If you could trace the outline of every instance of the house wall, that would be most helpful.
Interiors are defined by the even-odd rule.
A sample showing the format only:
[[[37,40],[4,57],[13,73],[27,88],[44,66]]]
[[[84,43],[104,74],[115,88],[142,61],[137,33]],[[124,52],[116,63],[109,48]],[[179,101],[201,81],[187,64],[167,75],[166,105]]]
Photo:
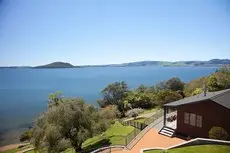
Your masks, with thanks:
[[[176,133],[186,135],[186,136],[199,137],[207,138],[209,130],[214,126],[219,126],[224,128],[229,134],[230,136],[230,109],[224,107],[216,103],[209,100],[208,101],[198,102],[199,103],[188,104],[183,106],[179,106],[177,112],[177,126]],[[184,121],[184,114],[185,112],[189,113],[193,113],[202,116],[202,128],[190,125],[191,124],[185,124]],[[230,103],[230,98],[229,101]]]

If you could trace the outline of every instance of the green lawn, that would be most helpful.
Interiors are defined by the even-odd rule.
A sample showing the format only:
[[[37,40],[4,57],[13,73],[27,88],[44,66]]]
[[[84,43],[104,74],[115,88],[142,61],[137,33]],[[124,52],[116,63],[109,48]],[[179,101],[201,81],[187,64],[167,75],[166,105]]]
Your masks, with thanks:
[[[150,113],[155,112],[161,109],[160,107],[153,107],[155,108],[148,109],[144,109],[144,112],[139,115],[146,114]]]
[[[144,123],[147,118],[142,117],[140,118],[134,119],[135,123],[136,122]]]
[[[86,146],[92,145],[103,140],[106,142],[105,140],[107,140],[109,144],[115,145],[118,144],[125,144],[125,136],[126,136],[134,130],[134,127],[130,126],[124,126],[118,122],[115,123],[115,124],[111,126],[108,130],[101,135],[100,136],[96,136],[87,140],[83,143],[83,148],[88,147]]]
[[[125,136],[126,136],[134,130],[135,128],[131,126],[124,126],[118,122],[117,122],[114,124],[108,129],[103,134],[90,138],[83,143],[83,149],[86,150],[90,148],[95,148],[100,147],[104,145],[125,145]],[[67,150],[62,153],[73,153],[73,149],[67,149]],[[34,153],[34,151],[30,151],[26,153]]]
[[[145,153],[230,153],[230,146],[222,145],[198,145],[196,146],[191,146],[179,148],[173,149],[168,150],[164,152],[163,150],[157,150],[145,151]]]

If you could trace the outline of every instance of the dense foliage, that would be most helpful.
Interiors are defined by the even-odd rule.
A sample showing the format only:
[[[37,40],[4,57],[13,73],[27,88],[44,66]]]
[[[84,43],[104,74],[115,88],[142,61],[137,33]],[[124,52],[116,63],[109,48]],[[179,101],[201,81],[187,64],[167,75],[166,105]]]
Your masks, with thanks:
[[[121,114],[121,117],[128,113],[124,113],[132,109],[139,108],[144,109],[148,109],[152,108],[156,106],[163,106],[163,104],[177,100],[182,99],[184,96],[183,90],[184,86],[184,83],[178,78],[172,78],[172,79],[160,83],[155,86],[150,86],[150,87],[142,85],[140,85],[137,89],[129,90],[127,84],[124,82],[116,82],[108,85],[102,92],[102,99],[98,100],[100,107],[105,107],[109,105],[116,105]]]
[[[109,105],[116,105],[118,109],[121,113],[123,116],[125,112],[124,108],[124,104],[123,101],[125,97],[126,97],[128,92],[128,88],[127,84],[123,81],[119,82],[116,82],[108,85],[101,93],[103,97],[102,99],[98,100],[98,103],[100,107],[105,107]]]
[[[185,85],[185,87],[184,91],[187,97],[188,96],[189,96],[201,93],[202,91],[203,93],[203,86],[206,81],[207,87],[207,88],[209,92],[222,90],[230,88],[230,65],[226,65],[218,69],[217,70],[216,72],[206,77],[204,77],[193,80]]]
[[[66,149],[71,146],[77,151],[81,150],[81,146],[84,141],[94,135],[106,130],[108,122],[104,117],[99,115],[98,111],[93,107],[84,103],[84,100],[80,99],[68,99],[68,100],[54,107],[50,107],[46,112],[37,119],[34,126],[33,131],[34,144],[35,148],[42,152],[44,152],[43,148],[47,149],[48,153],[53,153],[60,152]]]
[[[167,103],[175,101],[183,98],[181,94],[177,92],[170,90],[162,90],[158,92],[157,92],[155,96],[155,101],[156,105],[161,106],[162,106]]]

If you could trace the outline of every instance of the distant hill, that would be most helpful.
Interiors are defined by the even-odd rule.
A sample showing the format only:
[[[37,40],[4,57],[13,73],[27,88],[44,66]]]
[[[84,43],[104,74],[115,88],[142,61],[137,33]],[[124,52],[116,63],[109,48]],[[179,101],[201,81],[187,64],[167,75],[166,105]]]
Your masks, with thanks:
[[[45,65],[34,67],[35,68],[74,68],[74,66],[73,65],[69,63],[59,62],[56,62],[52,63]]]
[[[20,67],[15,66],[11,67],[0,67],[1,68],[76,68],[95,67],[125,67],[144,66],[160,66],[171,67],[196,66],[219,66],[223,65],[230,64],[230,60],[228,59],[212,59],[208,61],[178,61],[174,62],[168,61],[143,61],[133,62],[118,64],[97,65],[91,65],[75,66],[69,63],[61,62],[56,62],[45,65],[35,67],[31,67],[27,66],[28,67],[24,67],[18,66]]]
[[[113,66],[217,66],[226,64],[230,64],[230,60],[228,59],[211,59],[213,60],[205,61],[178,61],[174,62],[166,61],[143,61],[127,63],[120,64],[116,64]]]
[[[134,62],[119,64],[101,65],[95,65],[79,66],[82,67],[124,67],[141,66],[167,66],[171,67],[186,66],[218,66],[226,64],[230,64],[230,60],[228,59],[211,59],[213,60],[205,61],[178,61],[174,62],[166,61],[142,61]]]

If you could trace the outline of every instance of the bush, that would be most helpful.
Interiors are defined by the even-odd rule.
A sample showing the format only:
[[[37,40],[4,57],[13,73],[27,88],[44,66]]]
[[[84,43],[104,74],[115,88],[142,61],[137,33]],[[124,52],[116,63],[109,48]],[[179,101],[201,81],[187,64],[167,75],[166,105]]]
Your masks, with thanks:
[[[224,128],[220,127],[212,127],[209,132],[209,138],[214,139],[223,140],[227,140],[229,136],[227,132]]]
[[[126,116],[129,117],[134,117],[134,118],[138,116],[139,114],[143,112],[143,109],[139,108],[135,108],[135,109],[130,110],[126,112]]]
[[[120,117],[121,115],[118,109],[117,110],[117,106],[113,105],[108,105],[110,106],[107,106],[103,108],[102,107],[99,111],[99,116],[102,117],[106,118],[107,119],[112,119],[112,120]]]
[[[33,132],[32,134],[32,129],[30,129],[26,131],[20,135],[20,142],[29,141],[30,141],[31,137],[32,139]]]

